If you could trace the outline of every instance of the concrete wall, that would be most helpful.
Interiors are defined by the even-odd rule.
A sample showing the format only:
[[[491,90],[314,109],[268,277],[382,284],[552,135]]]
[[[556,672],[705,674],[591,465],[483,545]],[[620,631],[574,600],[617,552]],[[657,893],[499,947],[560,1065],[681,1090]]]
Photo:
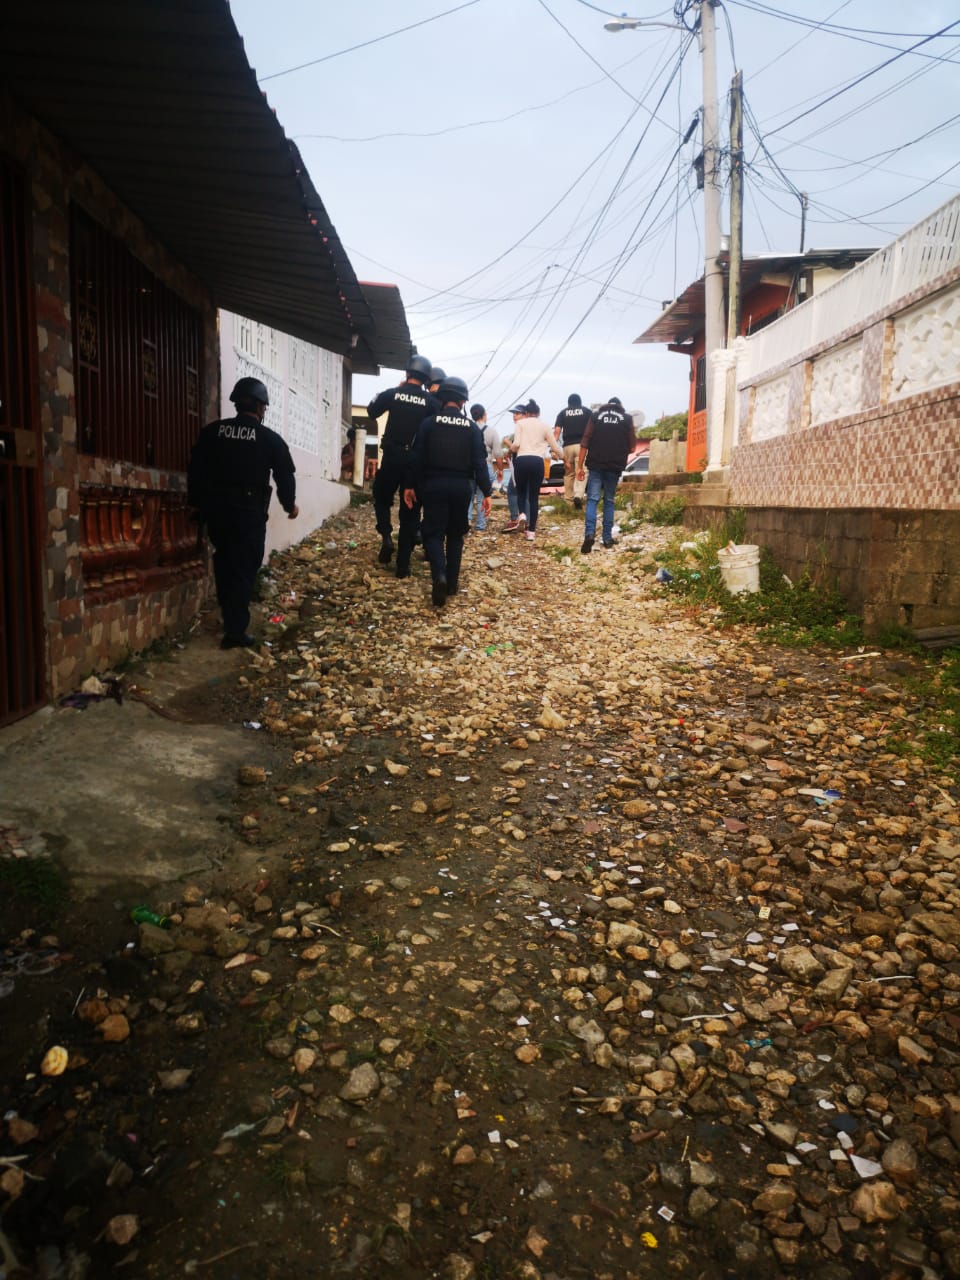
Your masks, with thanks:
[[[651,439],[649,447],[649,474],[675,474],[685,470],[687,446],[686,440],[680,441],[676,435],[671,439],[666,441]]]
[[[44,600],[49,690],[54,697],[77,684],[90,671],[103,670],[127,654],[185,626],[194,615],[208,584],[197,577],[164,589],[94,604],[85,600],[81,555],[80,484],[159,492],[185,492],[186,474],[81,454],[78,449],[71,314],[69,244],[70,203],[75,200],[177,294],[202,314],[204,329],[202,404],[206,417],[216,417],[218,374],[216,315],[207,291],[153,238],[145,226],[77,156],[6,96],[0,93],[0,145],[25,170],[30,187],[39,385],[39,407],[43,460],[43,498],[46,515]]]
[[[271,401],[264,422],[283,436],[291,450],[297,473],[297,500],[301,515],[295,521],[289,520],[274,498],[271,503],[267,534],[267,554],[296,543],[349,503],[349,486],[340,483],[340,456],[349,423],[342,422],[344,363],[340,356],[273,329],[227,312],[220,312],[222,387],[221,415],[230,417],[235,411],[227,397],[239,376],[255,376],[267,384]]]
[[[744,512],[746,525],[744,541],[769,548],[782,571],[795,580],[808,571],[816,580],[836,587],[854,611],[861,613],[868,631],[890,624],[916,629],[955,625],[960,617],[960,509],[948,512],[880,509],[839,510],[749,506]],[[683,523],[692,528],[716,527],[729,513],[728,508],[689,506]]]

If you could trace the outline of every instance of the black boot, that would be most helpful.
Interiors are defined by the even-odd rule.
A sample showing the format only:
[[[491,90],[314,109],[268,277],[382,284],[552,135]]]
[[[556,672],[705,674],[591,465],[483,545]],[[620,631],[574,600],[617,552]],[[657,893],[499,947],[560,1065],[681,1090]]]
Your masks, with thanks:
[[[448,584],[446,578],[440,577],[433,581],[431,600],[434,606],[441,607],[445,605],[448,593]]]
[[[378,562],[383,565],[388,565],[393,557],[394,551],[394,544],[390,535],[382,535],[381,547],[378,556]]]

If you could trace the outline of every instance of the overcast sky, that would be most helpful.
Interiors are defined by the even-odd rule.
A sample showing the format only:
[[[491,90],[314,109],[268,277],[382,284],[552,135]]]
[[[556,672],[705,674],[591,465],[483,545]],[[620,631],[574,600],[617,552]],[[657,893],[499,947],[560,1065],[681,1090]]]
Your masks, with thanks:
[[[702,201],[690,164],[700,148],[700,131],[680,145],[703,97],[697,40],[665,25],[612,34],[602,24],[621,9],[579,0],[366,0],[348,4],[299,0],[232,0],[231,8],[252,66],[287,135],[295,140],[359,278],[398,285],[416,346],[449,373],[461,375],[493,414],[532,394],[551,420],[573,390],[590,403],[615,395],[650,419],[687,408],[688,363],[682,356],[633,341],[668,302],[702,273]],[[726,94],[735,66],[742,70],[748,109],[769,155],[746,128],[745,253],[799,250],[799,190],[810,194],[806,247],[881,246],[960,190],[959,11],[949,0],[781,0],[730,0],[717,10],[721,140],[726,145]],[[355,379],[357,403],[399,378],[387,369],[379,379]],[[674,24],[673,10],[648,4],[629,13],[654,23]],[[901,52],[952,23],[948,33]]]

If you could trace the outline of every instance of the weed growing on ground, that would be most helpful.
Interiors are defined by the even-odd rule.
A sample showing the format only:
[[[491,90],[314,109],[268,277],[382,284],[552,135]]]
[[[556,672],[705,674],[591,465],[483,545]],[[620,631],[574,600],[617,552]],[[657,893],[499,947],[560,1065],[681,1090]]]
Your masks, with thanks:
[[[676,526],[682,523],[686,505],[685,499],[678,495],[671,495],[662,498],[644,508],[644,516],[647,522],[662,526]]]
[[[678,537],[658,558],[674,577],[665,590],[678,595],[702,609],[713,609],[719,626],[743,624],[754,627],[764,639],[788,647],[809,647],[817,643],[837,649],[862,642],[862,621],[850,612],[834,586],[805,571],[798,581],[791,583],[781,572],[767,548],[760,548],[759,592],[730,595],[723,583],[716,552],[732,541],[743,543],[743,512],[732,512],[720,528],[697,535],[695,548],[681,549],[682,538]]]
[[[578,553],[578,549],[564,545],[557,545],[544,547],[546,554],[558,563],[563,563],[565,559],[572,558]]]
[[[24,914],[35,914],[43,922],[48,923],[56,919],[66,906],[69,899],[69,887],[66,875],[61,867],[50,858],[0,858],[0,894],[8,904],[12,902],[23,909]]]
[[[921,704],[913,718],[910,737],[898,734],[888,739],[889,748],[901,756],[918,755],[928,762],[945,769],[960,758],[960,649],[950,649],[929,660],[922,672],[905,680],[905,687]]]

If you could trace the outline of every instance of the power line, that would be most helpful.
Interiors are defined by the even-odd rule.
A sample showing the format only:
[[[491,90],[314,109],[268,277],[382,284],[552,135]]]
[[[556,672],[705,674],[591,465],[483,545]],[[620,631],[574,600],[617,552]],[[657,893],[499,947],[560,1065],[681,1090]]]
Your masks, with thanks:
[[[812,27],[833,35],[882,48],[896,49],[897,46],[868,38],[871,33],[911,39],[924,33],[871,32],[866,29],[846,28],[837,25],[810,19],[763,5],[754,0],[729,0],[733,4],[764,16],[777,18],[803,26]],[[956,60],[936,54],[921,52],[916,47],[903,52],[916,52],[916,56],[934,61],[956,64]],[[934,39],[942,33],[935,33]]]
[[[560,103],[571,97],[604,83],[607,76],[579,86],[559,96],[547,101],[522,108],[503,116],[471,121],[435,130],[419,132],[388,132],[359,137],[307,133],[294,135],[294,142],[302,139],[327,140],[348,143],[365,143],[396,138],[433,138],[460,131],[508,122],[525,114],[547,109]],[[638,60],[643,54],[638,54],[618,65],[617,71]]]
[[[510,246],[485,265],[457,281],[446,289],[437,291],[432,297],[438,297],[458,289],[464,284],[485,273],[504,259],[524,242],[535,231],[542,226],[599,161],[611,150],[640,110],[639,102],[633,109],[609,142],[588,164],[547,211]],[[678,67],[689,48],[689,38],[680,53],[678,60]],[[429,299],[420,299],[411,306],[420,305]],[[654,113],[650,113],[651,119],[655,118]],[[657,105],[662,101],[662,96]]]
[[[866,71],[810,107],[768,133],[767,137],[780,132],[845,93],[913,51],[921,45],[944,34],[960,24],[959,18],[939,31],[924,37],[915,45],[903,50]]]
[[[602,299],[608,286],[642,244],[642,240],[629,249],[625,246],[594,299],[551,358],[532,382],[519,394],[518,399],[527,394],[535,384],[553,365],[576,335]],[[628,246],[632,238],[660,190],[674,160],[675,154],[670,157],[668,164],[646,206],[627,244]]]
[[[462,4],[427,18],[316,59],[258,78],[260,83],[293,73],[297,71],[321,64],[355,51],[372,46],[396,36],[416,29],[477,4],[481,0],[466,0]]]
[[[595,58],[557,16],[553,13],[544,0],[537,0],[540,5],[548,15],[564,32],[576,46],[603,74],[617,88],[633,101],[639,103],[638,99],[624,86]]]
[[[651,117],[645,125],[640,137],[634,146],[614,186],[597,215],[591,229],[574,259],[574,265],[582,262],[596,238],[603,221],[621,188],[626,175],[647,135],[656,114],[651,113]],[[692,36],[685,41],[678,57],[673,71],[667,80],[654,109],[659,109],[674,80],[679,74],[685,56],[691,45]],[[553,315],[556,314],[568,278],[566,274],[555,291],[552,299],[548,299],[536,324],[549,324],[548,312],[553,305]],[[681,150],[686,141],[686,137],[678,144],[677,151]],[[670,156],[671,165],[675,156]],[[636,234],[636,226],[631,235]],[[601,290],[598,300],[605,290]]]
[[[755,83],[758,78],[773,65],[795,49],[802,43],[809,39],[817,30],[822,30],[825,22],[848,6],[853,0],[844,0],[829,14],[828,18],[811,26],[806,33],[759,69],[751,72],[751,83]]]

